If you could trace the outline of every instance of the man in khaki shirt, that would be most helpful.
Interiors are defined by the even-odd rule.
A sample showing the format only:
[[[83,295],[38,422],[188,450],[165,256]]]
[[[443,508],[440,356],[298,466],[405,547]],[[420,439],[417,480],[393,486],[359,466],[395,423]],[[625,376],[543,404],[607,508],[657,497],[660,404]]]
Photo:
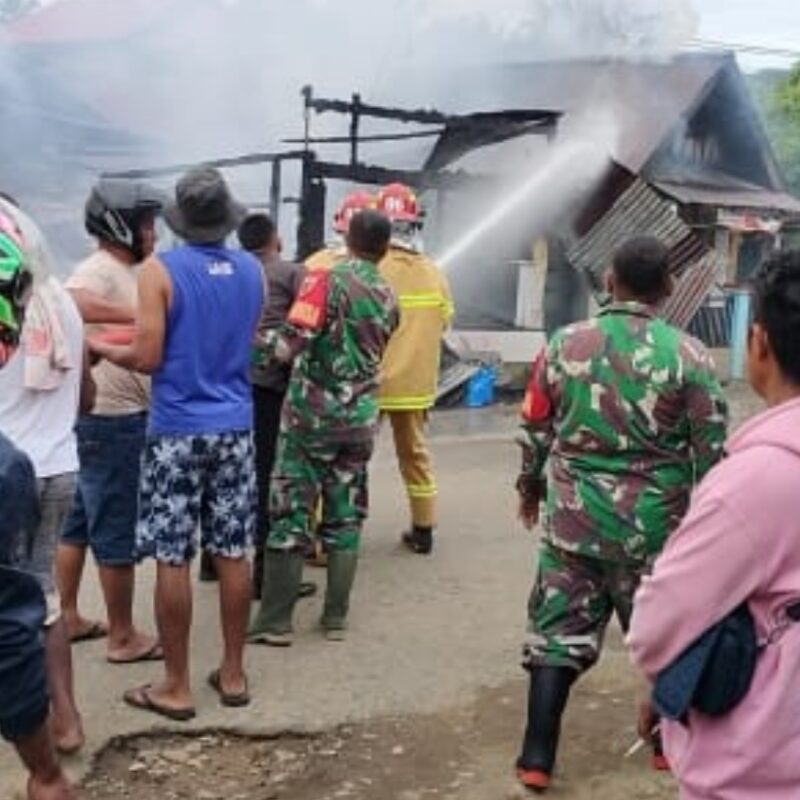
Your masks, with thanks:
[[[102,360],[92,369],[97,391],[93,411],[80,417],[77,427],[80,462],[80,474],[74,509],[64,528],[58,559],[58,573],[63,612],[73,642],[108,636],[107,659],[116,665],[163,657],[157,640],[136,629],[132,614],[135,579],[135,536],[140,458],[144,446],[150,387],[149,379]],[[155,190],[137,182],[102,179],[93,189],[86,204],[85,223],[88,233],[97,239],[97,250],[79,265],[66,283],[90,332],[121,341],[130,336],[137,302],[138,264],[154,251],[156,217],[161,209],[161,197]],[[91,549],[97,563],[108,615],[108,625],[80,616],[77,600],[87,547]]]

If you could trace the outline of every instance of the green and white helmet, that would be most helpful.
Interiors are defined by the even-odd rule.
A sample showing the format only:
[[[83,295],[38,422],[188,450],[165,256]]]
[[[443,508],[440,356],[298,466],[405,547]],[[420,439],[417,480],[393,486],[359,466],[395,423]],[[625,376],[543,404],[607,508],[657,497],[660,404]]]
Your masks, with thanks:
[[[26,262],[26,249],[25,238],[16,219],[4,203],[0,207],[0,366],[4,365],[18,347],[24,316],[24,311],[31,294],[33,283],[33,276]]]

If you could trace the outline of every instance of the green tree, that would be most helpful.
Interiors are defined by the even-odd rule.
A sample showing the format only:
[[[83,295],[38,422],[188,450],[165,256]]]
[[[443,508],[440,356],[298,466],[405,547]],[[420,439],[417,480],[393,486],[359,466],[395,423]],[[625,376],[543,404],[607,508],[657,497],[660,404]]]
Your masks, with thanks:
[[[780,84],[777,91],[777,102],[780,110],[800,124],[800,63],[798,63],[784,80]]]
[[[751,85],[764,117],[767,130],[789,186],[795,194],[800,195],[800,62],[789,73],[771,70],[759,73],[752,77]]]

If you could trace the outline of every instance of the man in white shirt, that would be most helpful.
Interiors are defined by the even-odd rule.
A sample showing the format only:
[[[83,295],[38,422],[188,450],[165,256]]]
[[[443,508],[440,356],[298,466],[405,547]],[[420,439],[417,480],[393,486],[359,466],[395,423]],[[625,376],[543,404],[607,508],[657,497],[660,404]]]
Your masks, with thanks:
[[[85,356],[80,318],[65,291],[47,280],[48,257],[43,238],[33,222],[6,200],[0,202],[0,427],[32,451],[39,477],[38,484],[31,459],[0,432],[0,736],[14,745],[29,773],[27,792],[29,800],[75,800],[75,794],[57,760],[56,748],[72,752],[83,744],[83,733],[73,697],[70,652],[54,589],[52,559],[60,520],[71,502],[71,483],[77,467],[73,427],[81,387],[82,363]],[[37,278],[36,293],[31,297],[33,275]],[[43,648],[41,630],[43,624],[47,631]]]
[[[38,578],[47,599],[48,610],[45,638],[53,715],[52,727],[58,749],[65,753],[75,752],[82,747],[84,739],[81,721],[74,699],[71,652],[55,580],[55,554],[61,530],[73,503],[78,471],[77,445],[74,430],[81,397],[82,375],[87,376],[82,320],[72,299],[55,278],[48,278],[38,285],[31,300],[22,335],[22,346],[0,374],[0,431],[32,460],[37,480],[41,518],[29,552],[17,560]],[[91,379],[84,377],[84,402],[91,402]]]

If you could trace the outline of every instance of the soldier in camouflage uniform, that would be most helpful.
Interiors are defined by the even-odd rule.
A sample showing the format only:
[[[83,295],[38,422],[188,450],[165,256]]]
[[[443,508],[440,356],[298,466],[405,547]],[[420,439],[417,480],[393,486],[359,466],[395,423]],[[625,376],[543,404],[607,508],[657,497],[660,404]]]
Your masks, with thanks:
[[[538,573],[529,604],[529,639],[525,647],[525,666],[530,672],[528,725],[518,766],[520,780],[529,788],[546,789],[553,770],[562,715],[573,681],[597,661],[606,626],[615,612],[626,631],[638,582],[686,512],[692,488],[722,455],[728,410],[709,355],[701,344],[657,317],[654,309],[670,292],[667,250],[653,237],[631,239],[616,255],[608,284],[615,301],[594,319],[560,330],[537,359],[523,409],[523,466],[518,482],[521,520],[531,529],[538,521],[540,501],[545,500],[544,534],[540,547]]]
[[[266,334],[256,351],[259,361],[275,359],[294,364],[283,411],[281,434],[270,499],[272,525],[267,541],[262,604],[250,630],[250,640],[283,647],[291,643],[292,615],[302,574],[304,554],[312,543],[314,509],[320,496],[324,502],[320,534],[329,553],[327,591],[321,624],[329,639],[342,639],[357,564],[362,528],[368,509],[367,470],[377,429],[379,369],[385,348],[400,319],[397,300],[376,267],[387,251],[391,231],[387,218],[372,210],[354,215],[347,238],[351,257],[327,271],[309,272],[284,327]]]

